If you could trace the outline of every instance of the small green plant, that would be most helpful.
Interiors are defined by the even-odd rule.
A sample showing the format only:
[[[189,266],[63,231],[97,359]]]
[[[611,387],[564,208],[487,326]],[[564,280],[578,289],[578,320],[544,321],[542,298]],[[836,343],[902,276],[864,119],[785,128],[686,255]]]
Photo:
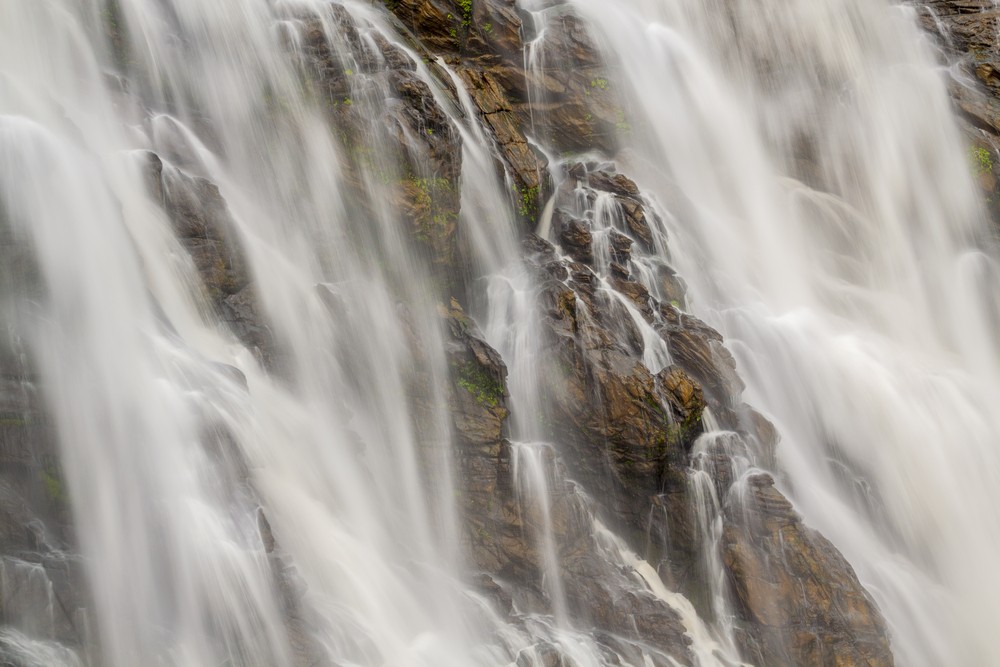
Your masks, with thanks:
[[[45,489],[48,496],[54,503],[61,504],[66,501],[66,494],[61,481],[55,472],[49,468],[39,471],[39,477],[41,482]]]
[[[433,245],[445,244],[454,227],[458,214],[452,209],[451,194],[453,190],[451,182],[443,178],[425,178],[408,177],[399,181],[410,202],[415,238],[419,241]]]
[[[970,167],[976,176],[992,173],[993,167],[993,163],[990,151],[983,147],[970,147],[968,156]]]
[[[471,394],[478,404],[488,407],[497,407],[504,396],[504,389],[502,384],[492,377],[484,370],[473,362],[465,362],[457,368],[457,384]]]
[[[625,134],[630,134],[632,130],[631,124],[626,119],[624,111],[620,109],[616,111],[616,120],[615,127],[618,132]]]
[[[533,219],[537,216],[538,210],[538,206],[539,190],[538,186],[531,186],[533,187],[521,188],[516,191],[518,198],[518,211],[521,216],[526,218]]]
[[[468,27],[471,25],[472,17],[472,0],[458,0],[458,4],[462,12],[463,21],[462,22],[463,27]]]
[[[597,78],[590,81],[590,88],[596,88],[602,90],[607,90],[609,85],[607,80],[603,78]]]

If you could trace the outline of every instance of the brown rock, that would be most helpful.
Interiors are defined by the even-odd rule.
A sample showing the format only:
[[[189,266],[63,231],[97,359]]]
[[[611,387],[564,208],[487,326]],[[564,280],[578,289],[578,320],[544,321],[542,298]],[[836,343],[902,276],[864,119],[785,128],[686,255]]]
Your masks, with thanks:
[[[873,601],[859,583],[853,570],[832,544],[816,532],[806,527],[788,502],[773,486],[773,480],[767,474],[758,474],[746,480],[746,503],[727,506],[728,523],[724,533],[723,555],[733,589],[740,623],[738,638],[745,656],[756,663],[777,667],[812,665],[887,667],[893,664],[885,624]]]

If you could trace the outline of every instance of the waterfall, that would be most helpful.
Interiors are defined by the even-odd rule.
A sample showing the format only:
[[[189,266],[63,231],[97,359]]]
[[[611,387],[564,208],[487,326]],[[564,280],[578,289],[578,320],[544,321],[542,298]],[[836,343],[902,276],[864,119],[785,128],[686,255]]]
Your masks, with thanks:
[[[884,614],[898,666],[1000,664],[990,631],[1000,612],[1000,576],[992,562],[1000,537],[994,396],[1000,392],[996,255],[934,56],[910,8],[853,0],[653,0],[449,3],[444,20],[405,14],[420,2],[345,0],[6,0],[0,7],[0,662],[28,667],[240,666],[733,667],[755,663],[728,547],[774,507],[822,533]],[[770,419],[782,437],[774,452],[749,428],[744,400]],[[675,332],[699,338],[711,355],[673,347]],[[554,72],[584,71],[575,102]],[[718,362],[707,378],[687,375],[692,356]],[[729,349],[742,381],[726,370]]]
[[[685,221],[668,225],[678,269],[688,283],[691,308],[722,331],[748,385],[747,400],[771,416],[783,436],[777,451],[780,482],[802,513],[841,549],[875,597],[889,624],[898,665],[993,664],[999,659],[987,629],[997,616],[998,574],[991,557],[1000,542],[1000,526],[995,515],[998,425],[989,406],[997,389],[995,248],[988,236],[930,42],[917,30],[912,7],[850,1],[615,3],[575,1],[619,64],[617,74],[634,107],[631,174]],[[808,181],[786,178],[809,161]]]

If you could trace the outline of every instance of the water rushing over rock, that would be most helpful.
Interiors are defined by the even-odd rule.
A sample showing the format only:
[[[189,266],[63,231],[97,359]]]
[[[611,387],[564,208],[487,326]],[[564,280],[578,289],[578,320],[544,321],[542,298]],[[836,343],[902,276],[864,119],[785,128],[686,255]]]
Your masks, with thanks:
[[[979,172],[970,168],[938,68],[913,10],[852,0],[652,1],[362,0],[13,0],[0,5],[0,626],[0,663],[29,667],[240,666],[666,667],[991,664],[999,660],[990,639],[1000,584],[991,556],[1000,543],[992,398],[1000,388],[995,255],[981,204],[993,144],[966,127]],[[941,0],[928,8],[938,35],[951,35]]]

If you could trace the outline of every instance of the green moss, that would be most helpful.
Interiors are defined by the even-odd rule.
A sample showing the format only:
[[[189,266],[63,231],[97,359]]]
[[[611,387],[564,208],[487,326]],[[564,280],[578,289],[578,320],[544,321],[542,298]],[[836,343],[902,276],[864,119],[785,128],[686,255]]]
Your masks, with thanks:
[[[62,482],[56,472],[50,468],[45,468],[39,472],[39,480],[42,484],[48,497],[53,503],[62,504],[66,502],[67,498]]]
[[[481,367],[472,362],[465,362],[457,367],[456,372],[457,378],[456,383],[474,397],[478,404],[488,407],[497,407],[504,397],[504,386]]]
[[[702,415],[702,409],[695,410],[683,421],[678,423],[674,419],[661,404],[654,394],[646,394],[645,401],[654,413],[657,419],[663,423],[662,429],[653,440],[658,447],[679,446],[688,441],[699,425]]]
[[[619,108],[616,112],[616,121],[615,126],[616,130],[624,134],[630,134],[632,130],[631,124],[627,122],[625,112]]]
[[[983,147],[971,146],[968,152],[968,160],[971,169],[976,176],[992,173],[993,167],[993,163],[990,151]]]
[[[408,194],[412,208],[412,217],[415,228],[415,238],[420,241],[443,248],[451,234],[458,215],[453,207],[453,190],[451,182],[443,178],[423,178],[409,177],[401,180],[401,185]]]
[[[590,81],[590,88],[596,88],[602,90],[607,90],[609,85],[607,80],[603,78],[597,78]]]
[[[0,426],[17,427],[22,427],[27,426],[29,422],[21,416],[15,413],[8,413],[6,414],[0,413]]]
[[[457,0],[457,3],[462,13],[462,23],[464,27],[468,27],[471,25],[472,17],[472,0]]]
[[[518,211],[521,216],[533,220],[537,218],[538,212],[539,186],[534,186],[530,187],[516,189]]]

